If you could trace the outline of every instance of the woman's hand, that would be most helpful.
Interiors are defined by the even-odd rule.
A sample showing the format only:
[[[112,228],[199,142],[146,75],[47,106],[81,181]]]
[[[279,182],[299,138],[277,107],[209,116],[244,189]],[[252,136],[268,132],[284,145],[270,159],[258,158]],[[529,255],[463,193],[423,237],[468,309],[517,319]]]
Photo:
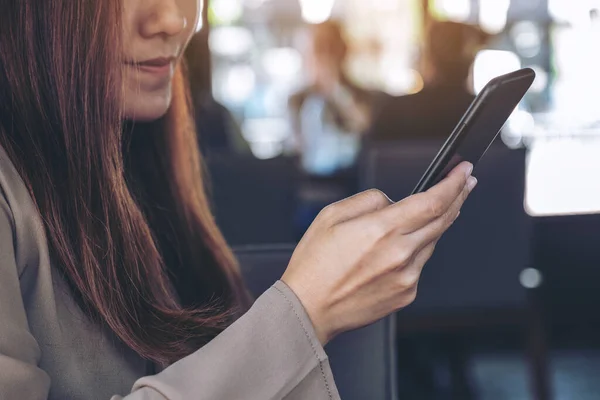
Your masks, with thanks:
[[[312,321],[320,341],[324,344],[340,333],[370,324],[408,305],[414,301],[422,268],[431,256],[437,242],[458,216],[460,208],[477,182],[472,176],[472,164],[462,163],[450,173],[448,177],[427,192],[409,197],[398,203],[393,203],[381,192],[374,190],[364,192],[325,208],[315,220],[298,246],[282,279],[298,296]]]

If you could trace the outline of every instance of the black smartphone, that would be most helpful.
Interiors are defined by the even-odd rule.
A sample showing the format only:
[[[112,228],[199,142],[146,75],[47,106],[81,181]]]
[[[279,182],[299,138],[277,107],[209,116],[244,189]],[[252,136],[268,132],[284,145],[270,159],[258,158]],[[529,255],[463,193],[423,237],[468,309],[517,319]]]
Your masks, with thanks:
[[[463,161],[468,161],[475,166],[496,138],[510,116],[529,89],[535,78],[535,72],[528,67],[493,79],[488,83],[475,99],[430,165],[414,190],[413,194],[425,191],[441,181],[451,170]]]

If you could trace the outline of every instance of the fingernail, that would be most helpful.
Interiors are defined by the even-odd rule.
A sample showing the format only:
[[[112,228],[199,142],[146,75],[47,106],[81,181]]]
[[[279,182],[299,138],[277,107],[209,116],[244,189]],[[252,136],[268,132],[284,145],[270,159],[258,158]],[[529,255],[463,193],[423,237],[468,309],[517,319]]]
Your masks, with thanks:
[[[459,211],[456,216],[454,220],[455,221],[458,219],[461,213],[460,211]]]
[[[473,170],[473,165],[471,163],[467,163],[468,165],[465,171],[467,179],[472,174]]]
[[[467,183],[467,187],[469,191],[469,192],[473,190],[477,184],[478,182],[476,178],[472,176],[470,178],[469,176]]]

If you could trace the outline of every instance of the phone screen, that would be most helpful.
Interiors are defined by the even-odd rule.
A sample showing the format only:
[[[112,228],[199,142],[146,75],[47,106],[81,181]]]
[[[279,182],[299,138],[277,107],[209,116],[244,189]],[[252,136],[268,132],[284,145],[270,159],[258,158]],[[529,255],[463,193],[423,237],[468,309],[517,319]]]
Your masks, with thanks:
[[[495,139],[510,116],[529,88],[535,75],[532,71],[526,75],[527,70],[522,70],[523,77],[509,79],[511,74],[507,75],[504,80],[500,77],[495,80],[493,85],[488,85],[474,102],[465,115],[428,170],[415,190],[415,193],[427,190],[439,182],[455,167],[463,161],[469,161],[475,166]]]

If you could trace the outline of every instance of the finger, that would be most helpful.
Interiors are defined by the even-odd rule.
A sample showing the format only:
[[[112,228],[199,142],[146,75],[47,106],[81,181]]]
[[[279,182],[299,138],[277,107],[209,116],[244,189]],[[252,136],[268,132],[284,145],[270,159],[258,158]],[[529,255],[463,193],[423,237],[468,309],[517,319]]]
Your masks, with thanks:
[[[381,241],[379,257],[386,256],[381,263],[389,268],[403,269],[408,268],[415,264],[420,265],[419,257],[429,258],[441,236],[454,222],[457,218],[461,207],[471,190],[467,185],[461,194],[455,201],[446,214],[422,228],[410,234],[406,234],[399,230],[393,232],[385,236]],[[395,246],[395,250],[388,251]]]
[[[441,217],[445,214],[456,199],[463,191],[467,185],[467,181],[473,169],[472,164],[464,162],[458,166],[441,182],[426,192],[414,195],[381,210],[369,217],[373,223],[387,223],[390,230],[399,230],[403,233],[411,233],[423,227],[429,223]]]
[[[326,207],[322,212],[324,218],[328,219],[330,223],[337,224],[383,209],[393,203],[386,194],[376,189],[372,189],[357,194]]]
[[[424,193],[436,195],[441,197],[450,202],[460,194],[463,188],[467,183],[468,178],[472,175],[473,169],[473,165],[467,162],[463,162],[453,169],[449,175],[439,183]]]
[[[419,243],[429,243],[433,241],[437,241],[452,225],[458,217],[461,208],[472,190],[472,185],[476,185],[477,181],[473,176],[469,181],[473,183],[467,185],[453,203],[444,215],[428,224],[422,228],[414,232],[410,235],[411,239]]]

